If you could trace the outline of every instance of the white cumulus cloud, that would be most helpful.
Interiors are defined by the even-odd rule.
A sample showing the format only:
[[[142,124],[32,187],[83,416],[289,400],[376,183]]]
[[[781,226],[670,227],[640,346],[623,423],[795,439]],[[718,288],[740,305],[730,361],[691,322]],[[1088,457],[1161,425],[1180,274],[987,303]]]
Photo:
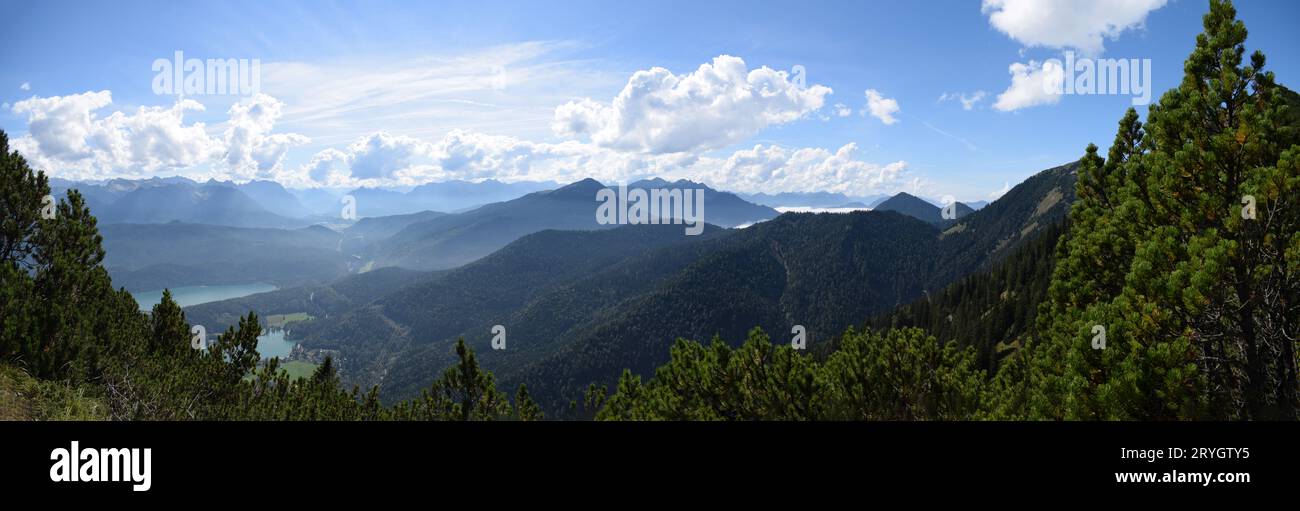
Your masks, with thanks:
[[[1007,112],[1029,107],[1059,103],[1061,96],[1060,91],[1064,81],[1064,70],[1058,62],[1050,60],[1044,63],[1031,60],[1028,64],[1014,63],[1009,66],[1009,71],[1012,76],[1012,83],[1003,93],[999,94],[992,106],[997,110]]]
[[[380,133],[364,137],[341,150],[331,148],[319,152],[306,164],[285,179],[299,186],[406,186],[433,181],[493,179],[572,182],[589,176],[608,184],[650,176],[701,181],[716,188],[740,192],[835,191],[864,195],[902,188],[908,164],[902,161],[881,165],[858,159],[856,144],[847,144],[834,151],[817,147],[795,148],[760,144],[724,157],[700,156],[689,153],[644,154],[604,148],[588,142],[538,143],[511,137],[455,129],[434,142]]]
[[[864,92],[867,99],[867,112],[871,115],[887,125],[891,125],[897,122],[897,118],[893,115],[898,113],[900,109],[896,100],[891,98],[885,98],[876,89],[869,89]]]
[[[552,128],[558,135],[570,137],[588,136],[596,146],[618,150],[657,154],[715,149],[739,142],[769,126],[790,123],[820,109],[831,89],[821,85],[802,87],[791,81],[787,72],[761,67],[750,69],[741,58],[722,54],[690,73],[679,75],[660,67],[635,72],[617,96],[608,104],[588,99],[568,102],[556,108]]]
[[[309,162],[297,173],[288,173],[278,179],[282,184],[294,186],[314,186],[342,187],[351,184],[349,162],[350,154],[330,147],[315,154]]]
[[[66,96],[36,97],[17,102],[13,107],[14,113],[27,114],[29,135],[46,156],[69,160],[75,160],[90,157],[92,152],[88,140],[97,130],[97,124],[102,121],[96,117],[95,111],[112,103],[111,91],[104,90]]]
[[[416,157],[428,154],[428,145],[420,140],[406,136],[395,136],[385,132],[378,132],[355,142],[349,148],[351,175],[357,179],[390,178],[394,177],[398,171],[408,168]]]
[[[225,158],[236,178],[267,178],[281,163],[289,147],[309,142],[308,138],[297,134],[271,133],[277,120],[283,116],[284,103],[271,96],[259,93],[251,98],[234,104],[229,110],[230,119],[225,134],[226,153]]]
[[[199,167],[209,166],[207,177],[241,178],[268,177],[274,174],[288,147],[306,142],[306,138],[295,134],[270,133],[282,105],[274,98],[260,95],[232,106],[224,136],[213,136],[203,122],[185,123],[185,112],[204,111],[204,105],[192,99],[180,99],[170,106],[140,106],[133,113],[114,111],[103,116],[99,113],[113,104],[111,91],[105,90],[51,97],[34,97],[15,103],[11,110],[27,117],[27,133],[13,141],[14,147],[33,163],[34,167],[70,179],[98,179],[112,177],[151,176],[166,171],[195,170]]]
[[[721,162],[705,161],[694,170],[712,185],[725,189],[746,192],[824,191],[845,193],[852,195],[867,195],[902,186],[902,177],[908,165],[904,160],[882,165],[856,159],[857,144],[849,143],[834,151],[821,148],[788,148],[772,145],[757,145],[750,149],[739,150]]]
[[[1027,47],[1039,46],[1059,49],[1073,48],[1090,55],[1100,55],[1104,50],[1104,39],[1116,39],[1125,30],[1141,27],[1149,13],[1164,6],[1168,0],[983,0],[982,12],[988,16],[990,25]]]
[[[203,106],[194,100],[180,100],[170,107],[142,106],[133,114],[116,111],[103,118],[97,112],[113,103],[111,92],[104,90],[64,96],[36,97],[14,103],[13,112],[27,115],[28,133],[15,142],[15,147],[40,169],[61,171],[63,176],[88,178],[111,175],[145,175],[167,169],[183,168],[206,161],[219,151],[219,144],[207,135],[204,123],[185,124],[184,115],[186,111],[203,111]]]

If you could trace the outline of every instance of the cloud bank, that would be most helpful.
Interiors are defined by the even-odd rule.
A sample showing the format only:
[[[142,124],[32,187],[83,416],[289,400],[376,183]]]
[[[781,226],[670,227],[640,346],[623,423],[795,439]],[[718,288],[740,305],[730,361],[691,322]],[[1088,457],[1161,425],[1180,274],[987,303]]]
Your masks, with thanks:
[[[759,144],[737,150],[726,150],[770,127],[828,115],[820,112],[832,90],[822,85],[802,86],[784,72],[763,66],[751,68],[739,57],[721,55],[689,72],[680,75],[659,67],[633,72],[614,99],[604,103],[588,98],[566,101],[554,109],[551,125],[558,140],[539,141],[455,127],[432,137],[377,130],[319,148],[299,165],[285,165],[288,152],[312,141],[306,136],[276,129],[292,119],[290,111],[307,112],[310,119],[320,112],[307,106],[291,109],[282,101],[265,93],[246,98],[228,108],[226,120],[212,126],[184,120],[186,113],[205,110],[199,100],[183,99],[170,106],[145,106],[133,112],[111,111],[111,91],[95,91],[47,98],[35,97],[13,104],[12,111],[28,117],[28,133],[14,140],[14,146],[39,167],[71,180],[179,174],[199,179],[272,179],[294,187],[407,186],[450,179],[549,180],[565,182],[591,177],[610,183],[650,176],[700,181],[715,187],[742,192],[833,191],[862,195],[898,190],[913,181],[903,160],[881,164],[861,160],[856,143],[829,148]],[[887,124],[897,123],[898,103],[874,90],[867,90],[865,111]],[[828,114],[845,117],[852,109],[838,104]]]

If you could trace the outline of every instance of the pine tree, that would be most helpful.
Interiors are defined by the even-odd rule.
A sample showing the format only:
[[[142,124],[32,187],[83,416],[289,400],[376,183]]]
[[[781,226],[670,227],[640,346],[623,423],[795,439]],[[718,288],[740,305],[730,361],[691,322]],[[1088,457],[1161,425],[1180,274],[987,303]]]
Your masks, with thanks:
[[[0,130],[0,185],[0,227],[0,263],[25,265],[34,250],[32,244],[41,216],[44,199],[50,192],[47,178],[43,172],[32,172],[24,157],[15,150],[11,152],[7,135]]]
[[[977,368],[974,350],[970,348],[960,349],[952,343],[940,343],[919,328],[893,329],[883,334],[847,330],[841,348],[825,361],[818,374],[822,389],[815,396],[819,418],[834,420],[954,420],[971,418],[981,411],[985,397],[985,373]]]
[[[625,369],[621,374],[614,394],[607,400],[605,405],[596,415],[596,420],[641,420],[650,418],[645,410],[645,387],[642,383],[640,376],[635,375],[629,370]]]
[[[68,191],[67,197],[52,204],[47,179],[43,172],[33,172],[23,157],[9,148],[7,135],[0,133],[0,284],[5,301],[0,307],[0,357],[17,361],[34,376],[44,378],[92,379],[100,374],[106,350],[111,347],[104,336],[112,317],[105,312],[114,308],[118,297],[112,290],[108,275],[101,265],[104,255],[94,219],[77,190]]]
[[[590,420],[594,420],[598,412],[604,407],[607,397],[608,390],[605,385],[597,385],[594,383],[590,383],[584,392],[583,401],[584,418]],[[577,402],[573,402],[573,408],[576,413]]]
[[[542,420],[544,416],[539,406],[530,398],[525,384],[520,384],[515,398],[516,418],[521,421],[535,421]]]
[[[1126,113],[1107,160],[1102,161],[1091,146],[1080,170],[1079,198],[1071,212],[1072,229],[1057,254],[1060,260],[1040,322],[1042,340],[1034,345],[1027,369],[1030,387],[1025,412],[1029,417],[1127,419],[1184,418],[1295,418],[1298,408],[1294,333],[1300,325],[1300,203],[1300,152],[1283,98],[1271,72],[1263,72],[1265,57],[1257,51],[1243,67],[1245,30],[1230,2],[1213,0],[1181,83],[1149,108],[1147,125],[1138,124],[1135,112]],[[1098,326],[1105,328],[1106,349],[1089,346]]]
[[[179,342],[189,340],[190,332],[183,310],[174,300],[169,289],[164,289],[160,302],[154,306],[150,315],[152,335],[150,339],[151,343],[151,349],[156,350],[164,349],[176,351],[180,348],[191,349],[190,342]]]
[[[410,413],[415,417],[431,420],[498,420],[509,416],[509,399],[496,388],[494,375],[480,369],[473,351],[465,344],[464,339],[459,339],[456,348],[458,365],[448,368],[412,405]]]

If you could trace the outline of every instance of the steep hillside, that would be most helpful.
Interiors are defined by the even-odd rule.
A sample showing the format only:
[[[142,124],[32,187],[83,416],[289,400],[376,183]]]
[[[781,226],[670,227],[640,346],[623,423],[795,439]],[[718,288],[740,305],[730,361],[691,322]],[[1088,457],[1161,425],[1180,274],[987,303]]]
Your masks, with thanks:
[[[877,316],[866,322],[867,327],[878,330],[896,329],[914,327],[921,328],[941,342],[975,347],[979,366],[992,374],[996,369],[998,361],[1022,345],[1026,335],[1032,332],[1038,304],[1044,300],[1055,263],[1054,252],[1064,230],[1062,222],[1046,227],[1039,236],[1021,245],[1008,256],[988,269],[968,276],[937,292],[929,294],[914,302]],[[836,341],[818,346],[818,352],[829,353],[840,343]]]
[[[424,270],[453,268],[481,258],[525,235],[548,229],[571,230],[592,230],[616,227],[597,223],[597,192],[606,186],[593,179],[586,179],[558,189],[533,193],[513,200],[486,205],[471,211],[412,224],[372,248],[368,258],[378,266],[396,266]],[[777,216],[776,210],[748,203],[731,194],[717,191],[686,181],[670,183],[660,180],[635,183],[628,188],[651,187],[704,189],[704,218],[707,223],[726,226],[732,226]]]
[[[953,223],[952,219],[944,219],[942,215],[942,208],[928,201],[904,192],[901,192],[876,204],[872,209],[878,211],[895,211],[932,224],[945,227]],[[954,218],[961,219],[976,209],[957,201],[955,205]]]
[[[937,255],[943,261],[936,266],[934,274],[927,283],[927,288],[933,292],[962,277],[982,269],[987,269],[1013,251],[1021,244],[1033,239],[1045,229],[1064,220],[1074,199],[1078,164],[1074,162],[1037,173],[1011,189],[997,200],[969,215],[961,218],[943,231],[942,251]]]
[[[497,374],[505,385],[526,381],[538,402],[555,411],[577,397],[589,382],[611,383],[624,368],[643,373],[663,362],[673,341],[679,337],[743,339],[747,331],[758,325],[780,338],[787,335],[795,325],[803,325],[814,343],[829,337],[847,325],[911,299],[921,292],[920,283],[928,268],[927,258],[916,255],[932,252],[939,232],[928,224],[891,212],[859,212],[846,214],[788,214],[731,234],[718,242],[696,260],[649,291],[631,299],[607,316],[562,333],[565,346],[550,356],[533,360],[523,367],[500,367]]]
[[[275,314],[290,314],[302,312],[325,321],[333,314],[341,314],[362,306],[405,286],[418,284],[437,277],[436,273],[419,272],[392,267],[347,276],[326,284],[294,287],[225,300],[191,306],[184,309],[189,323],[203,325],[210,331],[223,331],[228,327],[237,324],[240,317],[253,310],[262,318]]]
[[[356,253],[373,244],[388,238],[411,225],[441,217],[447,214],[434,211],[421,211],[421,212],[399,215],[362,218],[342,231],[343,235],[343,241],[342,250],[350,254]]]
[[[700,236],[685,236],[680,226],[628,226],[602,231],[544,231],[526,236],[492,255],[418,285],[405,287],[358,309],[324,320],[311,322],[296,329],[293,336],[312,349],[337,349],[343,351],[343,369],[359,381],[380,383],[389,367],[406,359],[395,355],[406,350],[421,350],[432,344],[448,349],[458,336],[489,332],[494,324],[512,324],[508,317],[530,307],[533,302],[560,303],[550,293],[572,293],[564,287],[628,260],[652,253],[663,254],[716,237],[721,232],[710,227]],[[544,321],[557,321],[570,316],[583,317],[591,312],[588,308],[541,307]],[[599,304],[608,295],[600,290],[590,290]],[[638,271],[663,266],[659,261],[638,266]],[[621,282],[616,292],[636,282]],[[373,331],[376,325],[385,325],[379,333]],[[515,330],[525,337],[530,330]]]
[[[1072,165],[1040,172],[988,206],[960,219],[945,229],[891,210],[836,214],[789,213],[744,229],[714,231],[703,237],[684,236],[682,226],[634,226],[598,231],[544,231],[526,237],[487,257],[419,285],[409,286],[344,313],[297,326],[292,335],[310,348],[341,350],[344,379],[363,385],[381,384],[381,395],[389,401],[417,395],[437,371],[452,361],[455,339],[464,337],[503,384],[528,383],[533,396],[552,410],[561,408],[590,382],[610,383],[624,367],[647,372],[667,358],[667,348],[677,337],[741,339],[756,325],[781,338],[796,325],[804,326],[813,344],[829,343],[846,328],[940,290],[963,277],[993,265],[1061,219],[1073,195]],[[600,185],[591,181],[586,189],[570,186],[524,202],[553,209],[559,201],[586,202]],[[492,325],[505,325],[510,347],[503,352],[490,349]],[[396,237],[467,215],[450,215],[410,226]],[[505,217],[524,206],[516,204],[499,214]],[[585,217],[591,204],[580,204]]]
[[[627,185],[628,189],[704,190],[704,220],[708,223],[719,226],[730,227],[748,224],[773,218],[780,213],[768,206],[751,203],[732,193],[715,190],[702,184],[686,180],[679,180],[672,182],[657,178],[633,182]]]

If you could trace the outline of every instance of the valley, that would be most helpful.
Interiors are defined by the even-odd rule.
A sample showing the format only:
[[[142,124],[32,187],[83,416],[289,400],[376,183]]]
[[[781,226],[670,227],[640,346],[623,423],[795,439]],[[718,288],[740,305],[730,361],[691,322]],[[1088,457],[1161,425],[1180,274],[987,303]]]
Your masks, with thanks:
[[[646,377],[663,362],[674,339],[744,339],[754,327],[779,334],[799,325],[807,329],[815,353],[835,344],[843,329],[936,292],[971,274],[988,270],[1047,228],[1060,223],[1074,194],[1074,164],[1042,171],[979,210],[957,203],[955,220],[942,217],[940,203],[904,193],[882,197],[789,194],[756,197],[781,206],[775,209],[689,181],[641,180],[623,189],[699,191],[708,224],[700,237],[678,225],[612,225],[599,222],[600,194],[620,190],[589,179],[543,191],[512,187],[520,196],[452,213],[455,205],[415,201],[431,195],[432,186],[406,193],[359,190],[355,195],[359,213],[371,202],[385,204],[392,215],[331,220],[311,211],[312,196],[298,196],[272,182],[191,184],[183,181],[118,182],[88,187],[110,211],[133,211],[134,219],[146,214],[127,207],[133,194],[151,193],[166,204],[168,195],[216,188],[249,200],[217,203],[201,192],[195,205],[160,223],[109,223],[103,227],[107,267],[117,283],[132,290],[143,310],[153,306],[167,286],[191,323],[222,333],[250,310],[260,315],[264,331],[257,341],[262,358],[278,357],[299,372],[333,355],[344,385],[378,386],[382,400],[393,402],[416,397],[442,368],[454,363],[454,344],[462,338],[509,388],[527,382],[534,397],[547,412],[559,415],[593,383],[612,387],[623,368]],[[230,214],[213,214],[213,223],[185,223],[192,211],[223,207],[256,211],[273,221],[233,226]],[[463,184],[456,190],[468,196],[499,197],[503,186]],[[503,324],[510,333],[509,350],[491,350],[491,328]],[[316,224],[285,228],[280,215]]]
[[[189,321],[225,329],[249,309],[268,319],[296,313],[313,318],[295,323],[286,337],[311,352],[335,353],[345,385],[379,386],[381,398],[391,402],[416,396],[441,368],[454,362],[453,345],[462,337],[505,386],[528,382],[535,399],[552,413],[560,413],[593,382],[611,386],[625,367],[644,375],[663,362],[673,339],[742,339],[756,326],[770,332],[786,332],[795,324],[807,327],[814,346],[833,343],[839,331],[993,266],[1063,218],[1074,188],[1074,164],[1043,171],[979,211],[967,210],[955,222],[939,219],[939,207],[906,194],[895,198],[911,206],[829,214],[789,212],[736,230],[709,226],[703,236],[692,236],[673,225],[630,225],[590,230],[539,230],[538,219],[560,227],[595,227],[593,212],[598,183],[584,182],[459,214],[366,219],[350,228],[373,232],[368,254],[404,254],[373,270],[327,282],[186,307]],[[505,232],[489,230],[506,244],[492,253],[457,266],[451,261],[430,264],[427,255],[464,242],[462,225],[498,225],[491,222],[534,225]],[[492,326],[504,324],[510,333],[509,350],[491,350]],[[404,250],[397,248],[417,240],[428,248]],[[709,212],[735,210],[706,202]],[[418,270],[401,268],[406,259]]]
[[[255,154],[238,138],[262,136],[237,126],[201,153],[211,157],[224,143],[240,177],[162,175],[75,180],[35,172],[21,153],[41,148],[46,99],[24,100],[32,132],[4,145],[3,332],[5,360],[43,378],[79,377],[111,391],[115,417],[173,418],[197,415],[176,387],[197,392],[212,416],[419,418],[780,418],[862,419],[1043,418],[1294,418],[1297,405],[1294,339],[1295,173],[1300,96],[1277,82],[1257,53],[1242,67],[1245,35],[1232,5],[1214,1],[1185,66],[1183,79],[1143,113],[1126,107],[1107,151],[1091,143],[1067,151],[1015,148],[1015,181],[981,182],[949,173],[972,201],[933,197],[950,184],[925,181],[905,160],[873,162],[857,159],[858,143],[792,150],[765,142],[736,146],[768,126],[806,119],[849,122],[855,108],[836,103],[834,116],[817,113],[831,88],[790,82],[791,75],[725,54],[680,76],[662,67],[635,73],[610,104],[588,99],[547,106],[554,137],[587,137],[553,144],[451,129],[441,141],[375,131],[345,147],[320,152],[281,183],[280,151],[310,138],[286,135],[257,140],[284,146]],[[733,102],[776,102],[739,106],[763,122],[729,131],[718,112],[701,111],[674,125],[622,109],[717,108]],[[918,124],[878,89],[866,89],[861,114],[885,126]],[[237,124],[254,115],[278,116],[283,103],[261,94],[229,109]],[[938,104],[957,98],[968,113],[983,95],[941,92]],[[922,126],[976,154],[976,145],[922,120]],[[107,137],[76,151],[54,144],[74,160],[100,150]],[[184,343],[193,326],[212,334],[211,343]],[[984,174],[1011,175],[1001,164],[983,160]],[[1033,125],[1036,131],[1068,130],[1070,123]],[[1023,178],[1025,161],[1046,167]],[[920,154],[954,157],[927,144]],[[86,98],[112,102],[106,91]]]

